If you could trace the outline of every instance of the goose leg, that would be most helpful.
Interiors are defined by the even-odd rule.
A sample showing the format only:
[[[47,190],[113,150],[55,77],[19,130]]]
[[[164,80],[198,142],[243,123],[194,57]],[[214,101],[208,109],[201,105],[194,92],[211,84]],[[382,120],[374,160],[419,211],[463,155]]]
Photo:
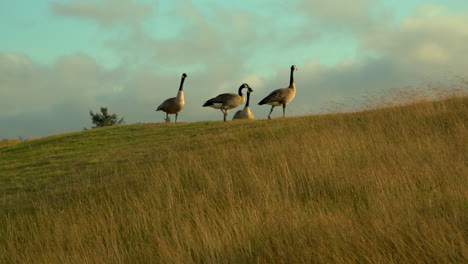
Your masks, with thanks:
[[[272,106],[268,116],[268,119],[271,119],[271,114],[274,108],[274,106]]]
[[[175,124],[177,121],[178,113],[175,113]]]
[[[221,108],[220,110],[222,111],[224,119],[222,120],[226,121],[225,118],[226,120],[226,115],[224,109]]]
[[[283,117],[284,119],[285,115],[286,104],[283,104]]]
[[[166,122],[170,122],[170,119],[167,112],[166,114]]]

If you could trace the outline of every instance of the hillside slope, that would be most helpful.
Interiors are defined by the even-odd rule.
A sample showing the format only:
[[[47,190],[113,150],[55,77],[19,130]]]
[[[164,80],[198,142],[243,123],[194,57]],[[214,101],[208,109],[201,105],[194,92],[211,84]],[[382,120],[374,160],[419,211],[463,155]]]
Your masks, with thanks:
[[[171,124],[143,124],[103,128],[49,137],[0,148],[0,249],[0,263],[225,263],[432,263],[462,263],[467,260],[466,233],[467,152],[468,98],[462,96],[434,102],[421,102],[410,105],[355,113],[297,117],[284,119],[229,122],[206,122]]]

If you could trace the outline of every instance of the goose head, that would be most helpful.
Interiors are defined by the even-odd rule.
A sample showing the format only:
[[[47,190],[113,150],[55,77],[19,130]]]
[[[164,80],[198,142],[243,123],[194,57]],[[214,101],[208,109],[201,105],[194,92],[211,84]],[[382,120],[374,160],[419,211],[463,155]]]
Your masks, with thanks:
[[[182,78],[185,78],[183,79],[187,78],[188,75],[185,73],[183,73],[182,76]]]
[[[295,66],[297,65],[292,65],[291,67],[291,71],[295,71],[299,69]]]
[[[245,89],[251,89],[249,85],[247,83],[243,83],[239,88],[238,91],[238,95],[244,98],[245,101],[244,95],[242,94],[242,90]]]
[[[247,83],[243,83],[239,88],[240,89],[251,89],[249,85]]]

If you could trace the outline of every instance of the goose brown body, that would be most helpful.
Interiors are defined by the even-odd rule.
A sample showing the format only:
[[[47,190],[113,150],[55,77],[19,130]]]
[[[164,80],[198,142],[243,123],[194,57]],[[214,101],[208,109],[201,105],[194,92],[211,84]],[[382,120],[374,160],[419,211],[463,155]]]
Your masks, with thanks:
[[[289,87],[285,88],[282,88],[275,90],[259,102],[259,105],[262,105],[267,104],[272,106],[272,107],[268,116],[269,119],[271,119],[271,114],[275,106],[283,106],[283,118],[285,117],[285,113],[286,105],[294,99],[296,94],[296,86],[294,80],[293,74],[296,69],[297,71],[297,67],[294,65],[291,66],[290,79],[290,83]]]
[[[227,93],[221,94],[217,96],[206,101],[203,105],[203,107],[211,107],[215,109],[220,109],[223,113],[224,117],[223,121],[227,121],[227,115],[229,110],[237,107],[241,105],[245,100],[245,98],[242,92],[243,89],[247,89],[251,88],[245,83],[240,86],[238,90],[238,94],[232,93]]]
[[[166,122],[170,121],[168,114],[175,114],[175,122],[177,122],[178,113],[184,108],[185,104],[185,102],[183,88],[184,81],[187,76],[188,75],[184,73],[181,78],[181,82],[180,85],[179,90],[176,97],[174,97],[167,99],[162,103],[160,104],[156,110],[157,111],[162,111],[166,113]]]
[[[251,110],[249,105],[250,99],[250,95],[253,90],[249,88],[247,92],[247,96],[246,103],[243,109],[236,112],[233,118],[233,120],[238,119],[248,119],[252,120],[255,119],[255,118]]]

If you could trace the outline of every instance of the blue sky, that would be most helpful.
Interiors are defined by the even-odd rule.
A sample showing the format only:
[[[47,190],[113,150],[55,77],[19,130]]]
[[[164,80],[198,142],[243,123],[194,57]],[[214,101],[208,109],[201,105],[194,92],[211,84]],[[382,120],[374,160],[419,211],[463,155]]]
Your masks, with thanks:
[[[188,78],[185,84],[187,106],[178,118],[182,121],[221,120],[221,112],[201,107],[204,101],[222,92],[234,92],[241,83],[247,82],[255,89],[251,99],[256,103],[272,90],[288,85],[288,68],[294,63],[300,69],[296,73],[297,97],[288,107],[289,115],[299,115],[323,112],[335,105],[358,101],[364,97],[394,88],[422,85],[431,82],[443,86],[453,85],[455,76],[465,76],[468,71],[468,1],[370,0],[298,0],[224,1],[92,0],[18,1],[0,2],[0,92],[0,138],[28,138],[79,130],[90,126],[89,110],[95,111],[104,106],[124,117],[127,123],[150,122],[162,122],[164,115],[153,110],[166,98],[175,96],[182,72],[187,72]],[[257,118],[266,118],[269,108],[254,105],[252,109]]]

